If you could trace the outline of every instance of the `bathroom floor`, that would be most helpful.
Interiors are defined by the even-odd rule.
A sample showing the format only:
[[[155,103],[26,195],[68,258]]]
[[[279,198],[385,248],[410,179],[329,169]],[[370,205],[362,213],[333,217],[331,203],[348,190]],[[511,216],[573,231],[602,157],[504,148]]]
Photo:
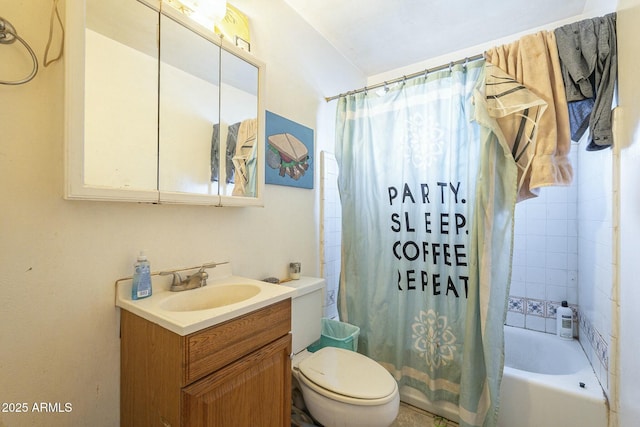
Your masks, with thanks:
[[[441,417],[440,417],[401,402],[398,416],[391,427],[458,427],[458,424]]]
[[[399,413],[395,421],[390,427],[458,427],[458,424],[401,402]],[[306,413],[294,408],[292,415],[292,427],[310,427],[315,426]]]

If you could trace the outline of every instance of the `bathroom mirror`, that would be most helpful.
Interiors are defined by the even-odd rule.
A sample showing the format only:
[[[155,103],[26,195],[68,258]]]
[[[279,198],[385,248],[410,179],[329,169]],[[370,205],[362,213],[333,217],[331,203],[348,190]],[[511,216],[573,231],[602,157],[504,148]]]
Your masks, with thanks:
[[[109,200],[220,205],[260,205],[264,180],[262,145],[264,130],[264,115],[261,98],[264,64],[160,0],[84,0],[67,6],[68,35],[66,42],[67,131],[65,197],[71,199]]]
[[[256,197],[258,190],[257,178],[258,170],[258,94],[258,67],[233,54],[226,50],[221,51],[221,103],[220,122],[222,131],[220,141],[224,151],[220,151],[222,160],[220,173],[226,178],[221,181],[220,194],[227,196]]]
[[[211,159],[213,130],[220,120],[220,47],[203,35],[186,27],[181,23],[163,13],[160,20],[160,46],[159,127],[159,188],[161,195],[161,200],[174,199],[189,195],[219,195],[218,182],[211,180]]]
[[[157,199],[157,142],[158,82],[157,11],[149,4],[128,0],[115,0],[107,2],[99,0],[86,0],[85,17],[82,8],[69,10],[67,14],[71,24],[86,18],[86,24],[70,29],[67,75],[67,111],[69,115],[67,134],[67,195],[83,198],[153,201]]]

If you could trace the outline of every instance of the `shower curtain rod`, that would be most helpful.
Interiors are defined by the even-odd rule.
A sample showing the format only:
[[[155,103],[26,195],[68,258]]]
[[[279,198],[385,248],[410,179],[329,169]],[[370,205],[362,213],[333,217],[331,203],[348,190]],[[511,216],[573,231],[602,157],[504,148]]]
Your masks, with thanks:
[[[479,60],[484,58],[484,53],[469,57],[432,68],[428,68],[423,71],[414,73],[391,80],[354,90],[330,97],[325,97],[326,102],[328,102],[341,97],[350,95],[385,86],[413,78],[428,74],[429,73],[446,69],[458,64],[465,64],[469,62]]]

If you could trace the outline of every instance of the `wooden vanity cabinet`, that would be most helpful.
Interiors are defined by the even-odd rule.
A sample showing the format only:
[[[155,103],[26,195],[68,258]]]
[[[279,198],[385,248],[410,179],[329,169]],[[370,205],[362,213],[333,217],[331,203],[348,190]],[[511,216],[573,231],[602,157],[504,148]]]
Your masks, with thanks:
[[[237,318],[185,336],[181,336],[125,310],[121,310],[121,426],[180,427],[263,427],[290,426],[291,400],[291,334],[291,300],[287,299]]]

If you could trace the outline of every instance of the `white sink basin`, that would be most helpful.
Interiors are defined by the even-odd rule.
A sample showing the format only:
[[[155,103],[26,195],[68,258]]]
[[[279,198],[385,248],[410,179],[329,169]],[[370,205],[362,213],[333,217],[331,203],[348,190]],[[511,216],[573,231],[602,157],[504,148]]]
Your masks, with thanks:
[[[206,310],[238,303],[244,301],[257,295],[262,289],[258,286],[253,284],[235,284],[231,285],[226,285],[206,286],[202,288],[186,291],[182,291],[166,298],[159,306],[161,309],[176,312],[182,312]]]
[[[203,329],[235,318],[291,297],[296,293],[296,289],[282,285],[270,283],[233,275],[230,264],[224,264],[208,270],[209,275],[208,284],[201,288],[177,292],[170,292],[171,276],[152,276],[152,296],[138,300],[131,300],[131,280],[118,283],[116,293],[116,305],[151,322],[158,324],[179,335],[184,336]]]

